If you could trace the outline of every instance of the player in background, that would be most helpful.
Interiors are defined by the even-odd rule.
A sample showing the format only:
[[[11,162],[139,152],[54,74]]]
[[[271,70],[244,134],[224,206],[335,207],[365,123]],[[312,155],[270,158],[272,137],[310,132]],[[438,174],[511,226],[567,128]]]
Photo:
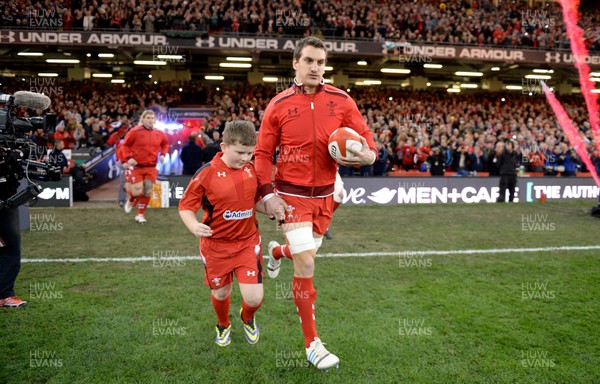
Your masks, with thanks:
[[[146,110],[141,114],[140,124],[132,129],[125,137],[123,145],[123,153],[122,158],[127,161],[130,166],[134,167],[131,173],[131,190],[129,198],[125,204],[124,209],[127,214],[131,211],[137,196],[139,197],[138,210],[134,220],[139,223],[146,223],[144,212],[151,198],[154,184],[158,175],[157,164],[157,159],[160,152],[160,163],[164,162],[165,156],[168,152],[169,148],[167,137],[165,133],[154,128],[156,120],[156,116],[154,112],[150,110]]]
[[[200,253],[205,269],[205,284],[210,287],[212,304],[217,316],[216,335],[216,345],[227,346],[230,342],[231,324],[229,318],[230,297],[234,273],[238,282],[242,298],[242,307],[240,312],[246,339],[251,345],[259,341],[259,331],[254,315],[263,302],[263,283],[262,249],[255,210],[265,213],[264,205],[260,198],[256,173],[253,164],[249,162],[252,157],[257,141],[255,128],[252,123],[245,121],[233,121],[227,123],[223,135],[223,141],[220,145],[222,152],[217,153],[213,159],[198,170],[190,182],[179,204],[180,217],[192,234],[200,238]],[[197,221],[196,213],[200,207],[204,210],[202,222]]]
[[[359,166],[373,164],[378,156],[372,134],[352,98],[343,90],[324,84],[323,76],[327,55],[323,42],[316,37],[307,37],[297,42],[292,61],[296,74],[293,86],[273,97],[266,109],[261,124],[255,156],[260,191],[268,213],[280,220],[286,219],[282,229],[290,248],[294,265],[292,292],[299,316],[304,337],[307,358],[317,369],[327,369],[339,365],[339,359],[325,348],[316,330],[315,309],[316,291],[313,284],[316,253],[322,242],[323,236],[332,218],[334,185],[337,164],[329,154],[327,146],[329,137],[336,128],[351,127],[361,135],[362,148],[355,156],[342,158],[338,164],[346,166]],[[276,147],[280,147],[274,186],[271,181],[272,162]]]
[[[274,240],[269,242],[268,247],[269,260],[267,266],[267,271],[270,278],[276,278],[280,272],[281,260],[284,257],[292,260],[292,254],[288,244],[281,245],[276,241]],[[333,214],[343,202],[346,195],[343,181],[339,173],[336,173],[336,180],[334,185],[333,204]],[[329,231],[329,227],[324,235],[327,238]],[[333,238],[329,233],[329,239]]]

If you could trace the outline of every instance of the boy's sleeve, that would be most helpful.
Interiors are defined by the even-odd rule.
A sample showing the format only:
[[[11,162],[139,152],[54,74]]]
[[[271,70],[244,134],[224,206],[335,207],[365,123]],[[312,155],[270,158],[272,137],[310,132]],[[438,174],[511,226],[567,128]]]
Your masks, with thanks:
[[[211,171],[209,166],[198,171],[194,176],[188,185],[179,203],[178,208],[179,211],[188,210],[192,211],[195,213],[200,209],[205,192],[206,191],[205,184],[207,174]]]

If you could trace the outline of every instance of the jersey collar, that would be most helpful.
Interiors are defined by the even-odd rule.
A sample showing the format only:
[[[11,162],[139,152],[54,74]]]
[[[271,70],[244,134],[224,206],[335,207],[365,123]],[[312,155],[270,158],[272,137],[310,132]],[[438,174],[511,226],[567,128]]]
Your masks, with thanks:
[[[302,94],[306,93],[305,85],[303,83],[299,83],[294,77],[294,84],[293,86],[295,93],[302,93]],[[324,84],[324,79],[322,78],[320,83],[316,88],[315,93],[322,91],[325,83]]]

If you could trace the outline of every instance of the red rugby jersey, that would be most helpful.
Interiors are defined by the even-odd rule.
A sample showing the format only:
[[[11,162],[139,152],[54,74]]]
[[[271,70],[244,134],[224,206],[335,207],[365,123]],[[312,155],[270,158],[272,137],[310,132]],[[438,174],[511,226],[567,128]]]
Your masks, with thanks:
[[[233,169],[228,167],[221,158],[224,153],[220,152],[215,155],[212,161],[200,168],[193,177],[185,191],[179,205],[179,210],[190,210],[196,213],[201,206],[203,213],[202,223],[211,227],[213,234],[209,239],[224,240],[244,240],[256,234],[258,225],[255,215],[255,204],[259,199],[258,186],[256,172],[252,163],[248,163],[242,169]]]
[[[123,157],[126,161],[132,158],[135,159],[139,167],[152,167],[156,166],[159,153],[165,155],[169,153],[169,148],[168,139],[165,133],[157,129],[148,129],[139,124],[130,130],[125,137],[123,145]]]

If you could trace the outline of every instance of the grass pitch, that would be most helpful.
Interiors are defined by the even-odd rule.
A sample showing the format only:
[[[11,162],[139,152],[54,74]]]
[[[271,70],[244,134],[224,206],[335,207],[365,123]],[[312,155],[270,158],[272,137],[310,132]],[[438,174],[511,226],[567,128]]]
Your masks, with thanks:
[[[553,247],[558,246],[599,246],[600,221],[583,212],[592,204],[442,205],[377,207],[340,207],[331,228],[335,240],[325,240],[319,253],[386,253],[394,256],[328,257],[317,259],[315,283],[318,293],[316,307],[318,332],[330,350],[340,356],[340,368],[324,373],[307,366],[300,327],[291,296],[292,264],[284,259],[281,274],[275,281],[265,277],[265,301],[256,318],[261,331],[261,341],[253,346],[246,343],[238,314],[241,300],[238,289],[234,290],[231,311],[233,330],[231,346],[220,348],[214,344],[214,316],[200,261],[172,257],[198,254],[197,240],[184,228],[175,209],[148,211],[148,224],[141,226],[119,209],[31,209],[32,230],[23,234],[23,257],[30,259],[151,256],[147,262],[24,263],[16,287],[17,294],[30,302],[28,308],[0,310],[1,383],[466,383],[600,383],[599,319],[600,250],[542,250],[530,252],[431,254],[424,251]],[[260,217],[263,243],[283,237],[273,222]]]

